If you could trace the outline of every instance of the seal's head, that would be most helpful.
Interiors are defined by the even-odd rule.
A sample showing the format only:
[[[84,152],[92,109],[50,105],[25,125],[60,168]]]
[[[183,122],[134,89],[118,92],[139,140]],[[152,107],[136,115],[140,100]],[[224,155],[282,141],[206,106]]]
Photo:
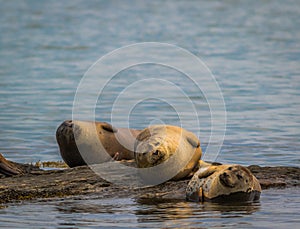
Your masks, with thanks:
[[[174,167],[178,167],[178,173],[175,179],[180,179],[187,176],[194,168],[197,165],[202,153],[199,140],[194,134],[181,128],[176,126],[164,125],[154,125],[144,129],[137,137],[135,145],[135,158],[138,168],[148,168],[162,164],[164,162],[168,161],[169,165],[165,165],[168,167],[161,170],[162,173],[166,173],[170,170],[170,166]]]
[[[157,128],[151,127],[153,128],[148,128],[143,131],[137,138],[137,144],[135,150],[135,157],[138,167],[142,168],[146,168],[154,166],[159,164],[165,161],[172,156],[177,149],[179,144],[178,143],[179,140],[176,134],[176,141],[174,138],[172,142],[170,142],[170,136],[167,135],[166,131],[162,128]]]
[[[232,165],[225,169],[224,170],[223,172],[219,174],[219,178],[220,184],[227,188],[238,189],[242,189],[247,186],[253,186],[253,177],[250,171],[246,168],[242,166],[238,165]]]
[[[63,159],[66,163],[68,166],[73,167],[77,166],[84,165],[86,164],[79,151],[75,140],[74,133],[75,125],[73,121],[71,120],[67,120],[62,123],[61,123],[57,129],[56,134],[56,139],[59,146],[60,152]],[[76,132],[80,132],[80,127],[79,129],[76,125]]]

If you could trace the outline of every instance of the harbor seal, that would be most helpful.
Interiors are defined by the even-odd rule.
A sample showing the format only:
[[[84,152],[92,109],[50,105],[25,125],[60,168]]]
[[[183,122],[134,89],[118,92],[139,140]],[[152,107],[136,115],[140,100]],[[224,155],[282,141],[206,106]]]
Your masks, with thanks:
[[[261,187],[259,182],[253,174],[246,168],[240,165],[208,163],[200,160],[200,168],[194,175],[188,184],[186,191],[186,199],[190,201],[195,201],[199,202],[208,201],[216,202],[229,201],[254,201],[260,199]]]
[[[136,163],[138,168],[150,168],[164,163],[164,165],[155,169],[158,175],[165,176],[173,175],[172,180],[178,180],[189,176],[191,173],[199,163],[202,153],[199,139],[192,133],[180,127],[168,125],[153,125],[141,131],[137,137],[134,149]],[[152,176],[148,172],[144,175]]]
[[[133,151],[135,139],[140,132],[139,130],[123,128],[116,128],[105,122],[98,122],[78,121],[66,120],[57,128],[56,135],[57,143],[58,143],[61,155],[63,159],[69,167],[79,166],[89,164],[98,164],[112,159],[121,160],[125,159],[129,160],[134,158],[134,154]]]
[[[0,156],[0,174],[3,174],[5,176],[10,176],[17,175],[21,173],[20,169],[13,163],[5,159],[1,153]]]
[[[31,164],[23,164],[15,162],[8,160],[0,153],[0,177],[7,177],[11,176],[18,175],[28,174],[34,171],[40,171],[40,169],[37,165]]]

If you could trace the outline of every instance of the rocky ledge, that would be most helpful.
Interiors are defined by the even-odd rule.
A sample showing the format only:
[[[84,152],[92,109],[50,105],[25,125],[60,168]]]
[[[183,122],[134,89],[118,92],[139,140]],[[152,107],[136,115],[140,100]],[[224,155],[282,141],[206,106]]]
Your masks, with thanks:
[[[154,199],[159,198],[185,199],[185,188],[189,180],[175,181],[171,181],[152,187],[142,188],[133,188],[117,186],[104,180],[97,175],[87,166],[83,166],[71,168],[48,170],[44,170],[32,165],[18,165],[21,166],[26,166],[26,173],[10,176],[2,176],[0,187],[0,203],[2,206],[7,203],[12,202],[44,198],[59,198],[76,195],[85,196],[93,194],[97,194],[101,198],[109,198],[113,196],[117,197],[148,198]],[[272,188],[300,187],[300,167],[261,167],[256,165],[252,165],[248,167],[251,171],[258,179],[263,189]],[[64,164],[54,163],[55,167],[64,167]],[[53,165],[53,163],[41,163],[45,166]]]

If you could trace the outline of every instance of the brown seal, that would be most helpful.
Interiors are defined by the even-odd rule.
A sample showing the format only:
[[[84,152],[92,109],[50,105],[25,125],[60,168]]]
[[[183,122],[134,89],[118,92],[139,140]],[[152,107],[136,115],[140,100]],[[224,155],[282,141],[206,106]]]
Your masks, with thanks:
[[[177,168],[177,174],[174,175],[173,180],[181,179],[187,177],[195,168],[199,163],[202,153],[199,139],[192,133],[180,127],[167,125],[153,125],[146,128],[137,136],[137,140],[135,144],[135,158],[138,168],[149,168],[163,163],[169,160],[171,163],[165,166],[159,168],[159,173],[163,175],[169,173],[170,169]]]
[[[240,165],[207,163],[203,161],[200,161],[200,168],[194,175],[188,184],[186,191],[186,199],[192,201],[198,201],[202,202],[207,200],[212,201],[254,201],[260,199],[261,187],[259,182],[253,174],[246,168]]]
[[[2,154],[0,152],[0,175],[3,175],[4,177],[18,175],[26,174],[30,173],[34,171],[38,171],[40,170],[38,166],[31,164],[23,164],[7,160],[8,159],[4,158]]]
[[[7,160],[1,155],[3,154],[0,154],[0,174],[2,174],[6,176],[18,175],[19,174],[22,172],[14,163]]]
[[[128,159],[133,159],[134,155],[133,151],[135,138],[140,132],[139,130],[123,128],[116,128],[105,122],[73,121],[69,120],[63,122],[58,128],[56,132],[56,137],[62,158],[68,166],[72,167],[89,164],[95,164],[107,161],[113,158],[117,160]]]

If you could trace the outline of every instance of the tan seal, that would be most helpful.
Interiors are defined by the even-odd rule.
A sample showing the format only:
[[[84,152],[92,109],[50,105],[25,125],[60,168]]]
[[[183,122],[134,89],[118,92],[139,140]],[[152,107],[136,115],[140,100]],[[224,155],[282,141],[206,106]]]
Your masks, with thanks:
[[[261,187],[259,182],[253,174],[246,168],[240,165],[223,164],[207,163],[200,160],[200,168],[194,175],[188,184],[186,191],[186,199],[192,201],[198,201],[202,202],[206,200],[215,201],[254,201],[260,199]]]
[[[180,168],[174,173],[173,180],[181,179],[188,176],[195,168],[199,163],[202,153],[199,139],[192,133],[180,127],[168,125],[153,125],[146,128],[137,136],[137,140],[135,144],[135,158],[138,168],[147,168],[159,165],[170,160],[171,163],[161,168],[159,172],[161,174],[167,174],[173,168]]]
[[[133,151],[135,138],[140,132],[139,130],[123,128],[116,128],[108,123],[104,122],[73,121],[69,120],[62,123],[58,128],[56,132],[56,137],[62,158],[68,166],[72,167],[89,164],[98,164],[112,159],[113,158],[118,160],[127,159],[133,159],[134,155]]]

